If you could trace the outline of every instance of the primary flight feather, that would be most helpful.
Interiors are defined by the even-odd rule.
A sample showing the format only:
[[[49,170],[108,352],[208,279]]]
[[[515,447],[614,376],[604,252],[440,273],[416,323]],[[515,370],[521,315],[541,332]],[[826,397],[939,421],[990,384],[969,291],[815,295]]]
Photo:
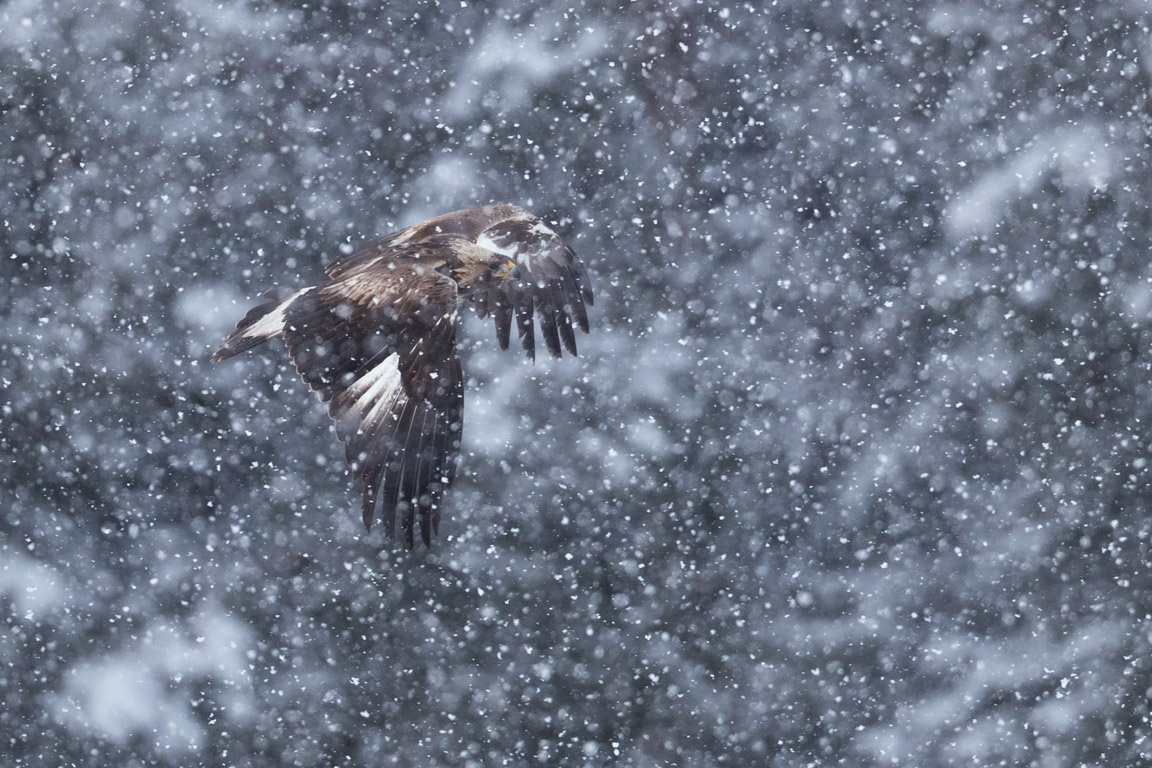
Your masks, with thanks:
[[[574,326],[588,333],[587,308],[594,300],[583,265],[557,234],[539,219],[515,205],[493,205],[445,214],[373,241],[327,265],[325,283],[294,291],[275,290],[266,295],[268,301],[249,311],[211,359],[217,363],[276,337],[283,337],[299,375],[326,404],[353,471],[362,481],[362,515],[366,529],[379,517],[393,535],[398,517],[407,547],[413,546],[417,521],[425,545],[438,530],[441,497],[454,478],[459,453],[463,410],[463,379],[456,339],[460,301],[470,301],[481,317],[493,315],[499,347],[507,349],[513,316],[526,354],[535,358],[534,313],[550,354],[559,357],[563,348],[576,355]]]

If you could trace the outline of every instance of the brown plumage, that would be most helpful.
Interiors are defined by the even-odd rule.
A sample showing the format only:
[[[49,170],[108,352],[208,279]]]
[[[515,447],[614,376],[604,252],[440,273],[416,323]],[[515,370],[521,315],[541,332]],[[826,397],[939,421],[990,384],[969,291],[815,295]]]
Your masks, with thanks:
[[[369,530],[374,519],[382,518],[392,536],[398,517],[407,547],[413,546],[417,519],[425,545],[438,530],[441,497],[455,473],[459,452],[463,410],[463,379],[456,339],[459,301],[470,300],[482,317],[492,313],[501,349],[507,349],[513,314],[524,349],[535,358],[533,314],[537,312],[547,348],[556,357],[563,347],[576,355],[573,325],[588,333],[587,311],[594,301],[584,268],[570,248],[541,221],[517,206],[496,205],[445,214],[373,241],[327,265],[327,282],[293,292],[275,290],[245,316],[211,359],[219,362],[280,335],[300,375],[326,404],[355,475],[362,479],[362,520]]]

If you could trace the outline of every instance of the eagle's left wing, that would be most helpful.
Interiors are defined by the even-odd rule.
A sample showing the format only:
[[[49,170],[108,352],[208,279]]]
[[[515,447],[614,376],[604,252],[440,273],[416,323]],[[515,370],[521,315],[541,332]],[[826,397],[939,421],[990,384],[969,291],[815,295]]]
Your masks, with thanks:
[[[457,294],[455,281],[416,261],[391,261],[305,291],[285,309],[283,336],[301,378],[326,402],[354,474],[363,480],[363,522],[368,529],[375,517],[381,516],[393,536],[397,511],[407,547],[413,544],[416,517],[426,545],[438,527],[440,497],[455,473],[459,452],[463,403],[463,380],[456,340]]]

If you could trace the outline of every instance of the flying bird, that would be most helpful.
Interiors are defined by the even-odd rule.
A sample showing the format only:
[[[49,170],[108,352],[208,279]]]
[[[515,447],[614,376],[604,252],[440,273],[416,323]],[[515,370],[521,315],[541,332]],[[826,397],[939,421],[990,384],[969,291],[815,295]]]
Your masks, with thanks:
[[[408,549],[413,546],[417,519],[425,546],[438,531],[441,497],[455,475],[460,449],[464,399],[462,368],[457,345],[458,307],[466,299],[481,317],[493,316],[499,348],[507,350],[513,318],[524,350],[535,359],[534,313],[549,353],[560,358],[562,348],[577,355],[574,327],[589,332],[587,308],[594,300],[585,269],[571,248],[545,223],[516,205],[493,205],[448,213],[374,240],[328,264],[324,283],[297,290],[275,289],[264,296],[266,302],[250,310],[211,358],[216,363],[281,336],[300,376],[326,405],[354,475],[362,481],[362,515],[366,531],[380,518],[393,536],[398,522]]]

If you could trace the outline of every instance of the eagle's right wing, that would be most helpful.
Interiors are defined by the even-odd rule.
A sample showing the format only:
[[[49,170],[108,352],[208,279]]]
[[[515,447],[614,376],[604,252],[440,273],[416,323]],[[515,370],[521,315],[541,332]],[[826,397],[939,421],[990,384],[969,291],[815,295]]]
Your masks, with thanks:
[[[530,358],[535,358],[534,311],[548,350],[555,357],[561,356],[561,342],[570,354],[577,355],[574,325],[587,334],[589,330],[587,307],[593,304],[592,290],[584,267],[572,249],[540,219],[522,211],[520,215],[495,223],[481,232],[476,239],[477,245],[515,261],[521,272],[521,280],[496,282],[485,292],[472,298],[481,317],[492,312],[500,348],[507,350],[513,313],[522,345]]]
[[[555,356],[561,355],[561,343],[571,354],[576,355],[574,325],[587,334],[589,327],[586,307],[593,305],[593,293],[583,265],[569,246],[544,222],[518,206],[501,204],[454,211],[406,228],[365,244],[348,254],[338,257],[325,268],[330,277],[338,279],[374,264],[387,262],[395,252],[441,235],[454,235],[468,239],[489,251],[516,261],[522,276],[520,281],[504,281],[469,296],[481,317],[493,314],[500,349],[508,347],[513,314],[522,345],[530,358],[535,358],[534,315],[538,317],[540,328],[549,352]]]

